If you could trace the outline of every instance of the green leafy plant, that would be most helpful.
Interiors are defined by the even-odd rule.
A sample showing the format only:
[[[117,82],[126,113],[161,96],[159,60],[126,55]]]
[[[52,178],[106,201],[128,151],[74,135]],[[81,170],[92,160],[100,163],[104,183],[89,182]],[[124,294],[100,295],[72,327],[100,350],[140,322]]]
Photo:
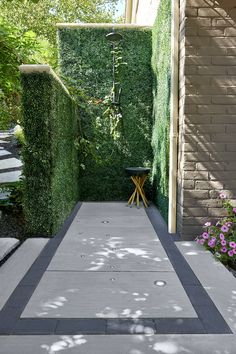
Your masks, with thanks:
[[[0,199],[0,209],[5,212],[17,214],[22,214],[23,212],[23,201],[24,181],[21,177],[20,181],[3,185],[0,188],[0,192],[6,195],[4,198]]]
[[[106,36],[113,28],[61,28],[59,32],[61,74],[67,78],[77,95],[78,109],[82,134],[77,133],[77,138],[82,139],[83,150],[92,147],[92,151],[98,156],[97,160],[91,152],[85,154],[79,148],[78,153],[86,169],[81,170],[79,178],[80,196],[82,200],[126,200],[131,193],[133,187],[125,173],[125,166],[150,165],[153,157],[151,143],[152,117],[152,75],[150,61],[152,49],[151,44],[151,31],[147,29],[118,29],[123,37],[122,46],[122,61],[128,64],[120,66],[120,78],[116,81],[122,83],[122,92],[120,96],[120,107],[122,114],[122,124],[120,137],[115,139],[111,133],[110,114],[115,107],[112,103],[112,64],[111,49],[107,41]],[[144,186],[150,199],[152,191],[150,181]],[[104,98],[108,96],[109,104]],[[117,120],[112,122],[116,127]],[[106,117],[103,113],[108,109]]]
[[[204,231],[201,235],[196,238],[196,242],[204,246],[208,250],[212,252],[216,258],[224,264],[236,269],[236,209],[231,203],[224,193],[220,193],[220,197],[222,200],[222,205],[228,215],[214,223],[210,221],[206,222],[204,226]]]
[[[7,129],[16,124],[17,121],[21,121],[22,117],[21,110],[21,95],[20,78],[19,65],[26,63],[42,63],[46,61],[48,57],[45,52],[45,48],[34,32],[30,30],[25,30],[13,25],[4,18],[0,16],[0,129]]]
[[[20,125],[16,125],[18,126],[15,126],[14,131],[14,136],[17,142],[17,144],[20,148],[21,147],[25,144],[25,139],[24,132],[21,126]]]
[[[153,122],[152,143],[154,159],[153,160],[152,179],[154,187],[154,199],[161,213],[166,221],[168,220],[168,215],[169,167],[169,142],[170,120],[170,95],[171,73],[171,0],[161,0],[159,6],[156,20],[152,32],[152,45],[153,49],[152,56],[153,84]]]
[[[57,231],[71,211],[78,200],[79,196],[78,178],[79,176],[79,155],[74,143],[78,133],[78,126],[76,106],[74,101],[63,87],[53,76],[46,73],[26,73],[22,75],[23,99],[23,110],[24,114],[23,127],[25,135],[25,142],[22,152],[24,163],[23,171],[25,178],[24,209],[28,232],[37,235],[51,236]]]

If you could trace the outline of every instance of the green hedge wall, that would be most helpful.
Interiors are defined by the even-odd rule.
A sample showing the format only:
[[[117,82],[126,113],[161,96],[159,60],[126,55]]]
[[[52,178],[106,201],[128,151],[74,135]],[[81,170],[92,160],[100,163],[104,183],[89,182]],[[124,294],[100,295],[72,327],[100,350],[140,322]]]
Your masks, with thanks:
[[[68,215],[78,199],[78,153],[74,146],[74,142],[78,130],[77,126],[76,107],[74,103],[61,85],[53,76],[46,73],[33,73],[27,74],[25,73],[21,75],[21,79],[23,90],[23,111],[24,121],[23,123],[26,141],[26,145],[23,152],[24,165],[25,187],[24,209],[28,226],[29,232],[35,235],[53,235],[58,229]]]
[[[154,157],[153,166],[153,171],[154,199],[159,209],[166,221],[168,218],[168,184],[169,162],[169,133],[170,111],[170,94],[171,72],[170,64],[171,56],[171,0],[162,0],[159,7],[157,18],[154,25],[152,40],[153,44],[152,65],[154,79],[153,92],[153,114],[154,120],[152,140],[152,144]]]
[[[152,75],[150,58],[152,49],[151,36],[151,31],[147,29],[121,29],[117,31],[123,35],[122,48],[122,58],[128,64],[121,67],[121,83],[122,87],[121,104],[123,127],[121,138],[114,141],[110,134],[108,122],[103,114],[106,108],[102,103],[103,99],[110,93],[112,86],[112,60],[111,47],[105,36],[113,29],[105,28],[64,28],[59,30],[60,62],[62,76],[68,78],[74,90],[80,90],[87,98],[87,102],[83,103],[84,110],[81,114],[81,126],[86,138],[94,145],[97,156],[96,160],[90,155],[86,156],[84,160],[85,169],[81,171],[79,181],[82,200],[126,200],[131,192],[133,187],[123,169],[128,166],[151,166],[153,157],[151,145],[152,117]],[[146,188],[151,196],[151,184],[147,183]]]

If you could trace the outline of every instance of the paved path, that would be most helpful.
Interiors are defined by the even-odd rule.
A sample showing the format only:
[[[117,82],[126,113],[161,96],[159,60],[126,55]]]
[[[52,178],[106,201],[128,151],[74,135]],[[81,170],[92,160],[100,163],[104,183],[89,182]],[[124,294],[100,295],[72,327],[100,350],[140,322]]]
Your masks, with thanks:
[[[57,236],[50,240],[8,298],[2,306],[0,317],[0,354],[16,353],[20,354],[37,353],[129,354],[163,353],[167,354],[184,353],[208,354],[235,353],[236,337],[202,285],[179,250],[184,244],[180,247],[176,246],[177,237],[172,237],[167,233],[166,226],[156,208],[152,206],[146,209],[127,208],[124,203],[85,203],[77,206]]]
[[[0,132],[0,184],[3,183],[10,183],[18,181],[21,175],[22,163],[18,157],[14,153],[11,148],[11,144],[10,142],[13,136],[13,133],[7,132]],[[0,198],[5,196],[1,194],[0,194]]]

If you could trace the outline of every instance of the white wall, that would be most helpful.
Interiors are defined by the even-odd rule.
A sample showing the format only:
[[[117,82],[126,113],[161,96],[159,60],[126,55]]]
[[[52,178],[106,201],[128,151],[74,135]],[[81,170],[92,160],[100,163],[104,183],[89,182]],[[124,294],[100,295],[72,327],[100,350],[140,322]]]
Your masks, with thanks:
[[[131,22],[140,25],[147,25],[151,26],[153,25],[157,15],[157,11],[160,1],[161,0],[133,0],[132,7],[132,18]]]

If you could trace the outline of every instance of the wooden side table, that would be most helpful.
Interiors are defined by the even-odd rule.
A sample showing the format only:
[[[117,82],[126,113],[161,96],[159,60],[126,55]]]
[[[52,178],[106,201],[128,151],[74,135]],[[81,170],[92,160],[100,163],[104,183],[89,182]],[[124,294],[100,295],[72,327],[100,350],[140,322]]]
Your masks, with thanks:
[[[145,197],[144,186],[145,182],[150,171],[150,168],[138,167],[129,167],[125,169],[127,173],[131,176],[131,180],[132,180],[135,186],[135,189],[128,201],[128,205],[132,206],[132,204],[136,203],[136,204],[139,209],[140,200],[140,196],[141,196],[143,203],[145,207],[148,207],[148,202],[146,196]]]

